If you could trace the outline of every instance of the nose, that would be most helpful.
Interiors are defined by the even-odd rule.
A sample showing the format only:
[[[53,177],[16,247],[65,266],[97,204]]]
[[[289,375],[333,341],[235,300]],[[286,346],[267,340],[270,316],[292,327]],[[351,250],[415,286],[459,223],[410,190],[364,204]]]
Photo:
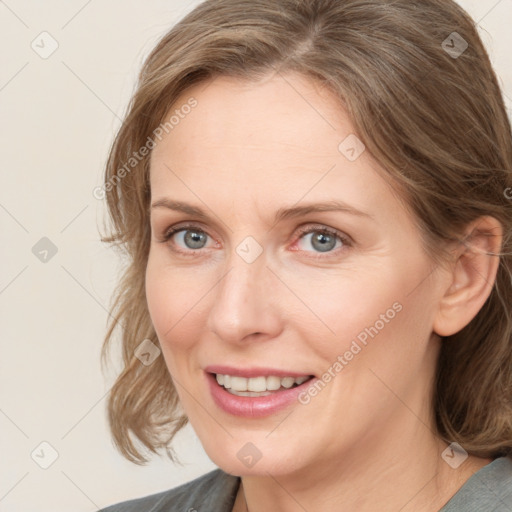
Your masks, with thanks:
[[[264,252],[253,263],[247,263],[234,250],[229,262],[228,269],[214,289],[214,304],[209,313],[208,320],[208,329],[225,342],[237,344],[258,340],[263,341],[278,336],[282,328],[282,320],[275,288],[278,284],[276,277],[267,267]]]

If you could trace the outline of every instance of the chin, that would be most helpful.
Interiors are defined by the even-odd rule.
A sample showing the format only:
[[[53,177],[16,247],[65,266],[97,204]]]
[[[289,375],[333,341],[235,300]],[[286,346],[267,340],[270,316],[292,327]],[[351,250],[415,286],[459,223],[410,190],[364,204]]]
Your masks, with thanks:
[[[232,438],[228,441],[215,443],[210,436],[208,443],[202,443],[209,458],[226,473],[238,476],[261,476],[290,474],[300,469],[300,462],[296,455],[301,449],[296,446],[285,447],[279,442],[274,443],[270,440],[258,440],[259,436],[248,435]]]

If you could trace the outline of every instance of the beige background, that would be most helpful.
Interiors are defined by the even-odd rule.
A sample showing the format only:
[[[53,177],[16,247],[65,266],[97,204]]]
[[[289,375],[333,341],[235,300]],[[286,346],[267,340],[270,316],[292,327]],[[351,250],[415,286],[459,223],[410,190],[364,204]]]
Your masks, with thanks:
[[[102,168],[109,146],[134,86],[135,77],[142,60],[163,33],[199,2],[171,0],[129,1],[65,0],[8,0],[0,3],[0,40],[3,50],[0,71],[0,96],[2,185],[0,189],[0,225],[2,240],[0,275],[0,322],[1,328],[0,391],[0,511],[91,512],[112,503],[174,487],[214,468],[190,427],[180,433],[175,445],[184,466],[175,466],[164,458],[157,458],[142,468],[125,461],[112,446],[105,418],[105,394],[112,383],[116,368],[103,377],[99,363],[99,352],[107,318],[108,302],[119,271],[116,256],[98,241],[104,207],[91,193],[101,182]],[[512,0],[463,0],[459,2],[475,19],[501,81],[509,110],[512,117]],[[57,250],[54,256],[44,240],[35,252],[48,261],[42,262],[31,250],[45,236]],[[52,44],[59,47],[46,59],[39,55],[52,49]],[[58,457],[46,470],[41,467],[52,462],[52,453]]]

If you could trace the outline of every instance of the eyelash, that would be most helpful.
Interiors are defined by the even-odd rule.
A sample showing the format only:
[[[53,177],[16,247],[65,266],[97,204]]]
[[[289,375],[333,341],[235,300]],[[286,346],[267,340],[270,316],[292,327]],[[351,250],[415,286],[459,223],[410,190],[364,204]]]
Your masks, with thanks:
[[[318,256],[308,256],[312,258],[325,258],[331,256],[339,251],[343,251],[352,246],[352,242],[348,237],[333,229],[323,226],[322,227],[309,225],[298,229],[298,240],[300,240],[304,235],[312,233],[319,233],[331,235],[339,239],[344,245],[340,248],[325,252],[326,256],[322,256],[322,253],[318,252]],[[172,227],[165,232],[162,238],[159,242],[164,243],[168,243],[174,234],[184,231],[190,230],[206,234],[209,237],[205,230],[194,224],[186,224]],[[172,250],[187,257],[195,257],[200,256],[201,249],[194,250],[192,249],[186,251],[182,249],[173,247]]]

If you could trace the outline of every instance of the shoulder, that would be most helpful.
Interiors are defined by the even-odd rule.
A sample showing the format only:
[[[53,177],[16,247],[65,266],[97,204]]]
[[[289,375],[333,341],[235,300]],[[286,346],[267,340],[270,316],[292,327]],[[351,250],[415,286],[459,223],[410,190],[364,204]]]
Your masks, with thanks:
[[[439,512],[480,512],[484,510],[490,512],[510,512],[512,509],[512,456],[507,457],[500,457],[482,468],[473,475]]]
[[[113,505],[98,511],[102,512],[182,512],[198,510],[207,510],[213,512],[230,512],[234,502],[240,481],[239,477],[234,476],[217,469],[170,490]]]

